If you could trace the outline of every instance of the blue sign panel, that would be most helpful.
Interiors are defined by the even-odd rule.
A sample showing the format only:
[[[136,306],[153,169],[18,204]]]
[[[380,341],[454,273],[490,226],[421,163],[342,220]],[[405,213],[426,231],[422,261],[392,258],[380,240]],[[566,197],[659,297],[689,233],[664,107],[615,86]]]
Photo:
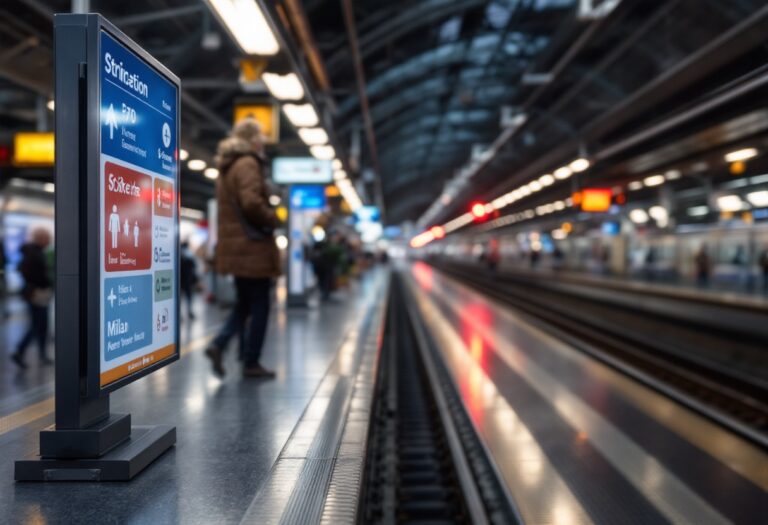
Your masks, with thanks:
[[[102,153],[174,179],[177,171],[177,143],[176,130],[177,100],[176,87],[106,33],[101,32],[101,65],[100,69],[101,89],[101,149]]]
[[[324,186],[314,185],[303,185],[301,186],[295,186],[291,187],[290,196],[290,207],[293,209],[315,209],[324,208],[326,204],[325,194],[325,190]]]
[[[151,344],[153,336],[153,309],[152,278],[149,274],[136,277],[113,278],[104,280],[105,289],[104,304],[104,354],[105,361],[110,361]]]

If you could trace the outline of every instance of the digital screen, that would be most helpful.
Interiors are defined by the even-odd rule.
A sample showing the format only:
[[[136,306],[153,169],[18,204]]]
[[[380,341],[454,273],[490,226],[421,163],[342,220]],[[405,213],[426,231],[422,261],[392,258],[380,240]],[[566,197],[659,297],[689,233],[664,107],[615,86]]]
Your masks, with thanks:
[[[311,157],[278,157],[273,160],[272,169],[272,180],[277,184],[330,184],[333,180],[333,175],[332,164],[330,160],[322,160]]]
[[[100,37],[99,79],[100,85],[100,270],[100,384],[102,388],[175,356],[178,351],[176,274],[177,270],[178,216],[177,87],[131,51],[102,30]]]

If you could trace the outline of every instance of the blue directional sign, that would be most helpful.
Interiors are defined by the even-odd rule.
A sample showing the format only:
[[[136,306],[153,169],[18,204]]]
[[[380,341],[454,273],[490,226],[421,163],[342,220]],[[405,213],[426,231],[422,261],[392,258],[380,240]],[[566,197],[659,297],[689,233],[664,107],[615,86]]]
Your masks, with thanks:
[[[177,139],[176,135],[177,97],[176,87],[134,54],[117,42],[107,32],[101,32],[101,65],[100,69],[101,91],[101,152],[105,154],[174,179],[177,172]]]
[[[324,186],[318,185],[297,185],[290,188],[290,205],[291,209],[317,209],[325,207],[326,203]]]

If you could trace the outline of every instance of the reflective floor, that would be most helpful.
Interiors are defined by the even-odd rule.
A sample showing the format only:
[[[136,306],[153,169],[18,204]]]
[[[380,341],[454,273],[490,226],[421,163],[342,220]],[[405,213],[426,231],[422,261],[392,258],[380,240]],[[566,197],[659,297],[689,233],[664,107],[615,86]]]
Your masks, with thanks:
[[[541,524],[616,523],[764,523],[768,501],[768,454],[587,356],[528,323],[506,307],[488,299],[419,262],[408,271],[418,305],[461,394],[467,410],[509,488],[526,523]]]
[[[359,323],[360,311],[372,295],[383,297],[380,273],[373,271],[328,303],[306,309],[284,309],[280,296],[272,318],[262,364],[277,371],[276,380],[246,380],[240,377],[233,343],[225,364],[229,373],[223,381],[212,376],[202,351],[222,320],[222,310],[197,303],[198,320],[183,325],[183,358],[178,362],[113,394],[112,411],[132,413],[134,424],[174,424],[179,436],[177,445],[132,482],[96,484],[78,483],[54,484],[13,483],[13,461],[37,450],[37,431],[53,422],[51,370],[37,367],[30,347],[30,370],[20,373],[6,360],[2,359],[2,394],[0,398],[0,508],[1,522],[15,523],[239,523],[286,442],[324,374],[338,352],[345,335]],[[4,354],[21,329],[22,316],[14,316],[6,325]]]

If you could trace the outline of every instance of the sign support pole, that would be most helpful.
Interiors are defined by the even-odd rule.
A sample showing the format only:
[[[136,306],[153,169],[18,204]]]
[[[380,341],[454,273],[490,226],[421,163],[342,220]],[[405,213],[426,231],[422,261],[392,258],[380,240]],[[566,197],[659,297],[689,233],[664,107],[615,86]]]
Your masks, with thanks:
[[[54,29],[56,110],[55,115],[56,149],[55,194],[56,246],[55,424],[40,432],[40,455],[15,462],[16,481],[89,481],[130,480],[176,442],[175,428],[168,426],[132,427],[130,414],[110,414],[109,393],[98,388],[100,350],[97,330],[100,325],[99,252],[95,247],[100,237],[100,214],[99,155],[92,146],[99,143],[100,118],[98,72],[98,46],[94,44],[104,26],[120,33],[98,15],[67,14],[54,16]]]

